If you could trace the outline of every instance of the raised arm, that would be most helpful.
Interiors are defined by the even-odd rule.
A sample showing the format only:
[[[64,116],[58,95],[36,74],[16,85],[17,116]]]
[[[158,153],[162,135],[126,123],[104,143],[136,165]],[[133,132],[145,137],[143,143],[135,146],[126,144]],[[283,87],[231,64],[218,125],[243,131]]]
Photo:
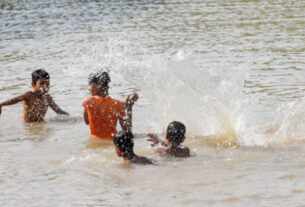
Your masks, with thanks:
[[[19,102],[24,101],[31,95],[31,92],[27,92],[21,95],[8,100],[1,103],[0,104],[0,113],[1,115],[1,110],[2,106],[6,106],[15,104]]]
[[[47,94],[46,96],[48,105],[52,108],[52,110],[58,114],[61,114],[68,115],[70,114],[64,111],[56,104],[51,95]]]
[[[160,139],[159,138],[156,134],[148,133],[150,134],[147,134],[148,137],[150,137],[146,140],[152,142],[151,146],[153,147],[154,146],[160,143],[161,143],[162,146],[167,147],[168,145],[168,144]]]
[[[127,118],[125,119],[122,118],[124,117],[119,117],[120,125],[121,125],[123,130],[126,131],[132,131],[132,108],[134,104],[138,99],[139,98],[137,93],[133,93],[133,94],[127,96],[126,100],[124,105],[127,113]]]

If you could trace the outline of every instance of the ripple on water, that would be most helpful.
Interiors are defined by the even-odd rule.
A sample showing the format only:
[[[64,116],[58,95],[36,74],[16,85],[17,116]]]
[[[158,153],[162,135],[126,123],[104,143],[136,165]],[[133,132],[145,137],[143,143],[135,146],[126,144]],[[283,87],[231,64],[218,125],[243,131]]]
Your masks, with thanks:
[[[31,89],[31,71],[42,67],[50,72],[52,88],[50,92],[59,105],[75,114],[70,118],[47,118],[45,125],[26,125],[21,120],[22,104],[3,108],[0,120],[0,172],[0,198],[2,206],[22,206],[26,203],[38,206],[48,205],[53,206],[124,206],[202,206],[203,201],[210,206],[258,206],[258,200],[262,206],[291,206],[300,200],[303,205],[305,188],[302,184],[304,167],[304,122],[303,105],[293,104],[279,108],[280,104],[294,102],[305,96],[304,65],[304,40],[305,34],[304,19],[305,1],[287,0],[232,0],[206,1],[198,0],[96,1],[92,0],[80,1],[66,0],[44,1],[0,0],[0,102]],[[140,99],[135,106],[134,127],[135,133],[144,133],[153,129],[159,133],[167,126],[168,121],[180,115],[181,120],[185,120],[189,134],[198,125],[200,137],[187,138],[186,143],[196,155],[187,160],[171,159],[160,159],[157,166],[143,167],[122,165],[122,159],[116,156],[112,144],[87,142],[90,130],[82,121],[82,100],[88,93],[87,77],[89,73],[106,65],[111,67],[111,95],[123,101],[127,94],[135,90],[139,91]],[[138,152],[150,156],[154,151],[144,142],[135,142]],[[262,124],[262,128],[269,125],[264,132],[256,130],[256,121]],[[276,149],[272,148],[274,142],[283,143]],[[294,144],[298,146],[297,150],[288,146]],[[265,181],[271,181],[267,189]],[[47,116],[54,117],[53,111]],[[294,188],[287,188],[291,183]]]
[[[226,203],[236,202],[240,200],[238,197],[233,196],[226,198],[220,201]]]

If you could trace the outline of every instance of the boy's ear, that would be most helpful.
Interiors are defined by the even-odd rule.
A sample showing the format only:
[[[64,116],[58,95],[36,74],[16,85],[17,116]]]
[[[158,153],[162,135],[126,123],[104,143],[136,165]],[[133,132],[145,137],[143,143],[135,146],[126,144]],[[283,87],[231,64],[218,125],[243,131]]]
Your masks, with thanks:
[[[33,81],[31,85],[33,86],[31,87],[35,87],[35,85]]]
[[[167,133],[165,138],[167,139],[165,140],[169,140],[169,137]]]

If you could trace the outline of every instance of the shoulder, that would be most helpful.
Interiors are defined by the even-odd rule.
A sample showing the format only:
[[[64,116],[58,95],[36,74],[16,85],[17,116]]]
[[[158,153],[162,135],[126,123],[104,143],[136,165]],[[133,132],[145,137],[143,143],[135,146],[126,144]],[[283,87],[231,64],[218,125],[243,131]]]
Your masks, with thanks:
[[[93,101],[94,99],[94,97],[92,96],[88,96],[90,97],[86,97],[83,102],[83,105],[87,104]]]
[[[30,96],[34,94],[34,92],[30,91],[28,91],[22,94],[24,96]]]
[[[44,94],[43,96],[47,101],[49,104],[53,104],[54,102],[53,97],[48,93]]]
[[[186,151],[190,151],[188,147],[186,146],[181,146],[181,150]]]
[[[24,93],[21,95],[24,99],[30,98],[34,96],[34,92],[30,91],[28,91]]]
[[[153,164],[153,161],[151,159],[141,156],[136,156],[138,157],[134,160],[131,161],[134,163],[146,165],[149,164],[147,165],[152,164]]]
[[[189,151],[188,147],[184,146],[180,146],[176,148],[175,146],[174,148],[172,147],[167,149],[166,151],[169,156],[178,157],[189,157],[190,155],[190,149]]]
[[[180,149],[180,154],[182,157],[186,157],[190,156],[190,151],[188,147],[186,146],[181,146]]]
[[[119,106],[119,107],[124,105],[124,102],[120,101],[121,100],[114,99],[109,96],[108,98],[110,99],[112,104],[115,105]]]

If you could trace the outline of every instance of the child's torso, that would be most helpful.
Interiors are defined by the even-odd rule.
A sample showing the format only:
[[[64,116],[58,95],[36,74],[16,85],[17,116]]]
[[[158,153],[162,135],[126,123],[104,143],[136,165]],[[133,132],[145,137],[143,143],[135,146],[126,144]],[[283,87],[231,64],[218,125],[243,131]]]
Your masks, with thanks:
[[[44,117],[48,109],[48,105],[46,97],[44,95],[34,94],[36,93],[31,93],[31,96],[27,99],[25,100],[24,105],[24,120],[28,122],[39,122],[44,120]]]
[[[116,128],[117,122],[119,117],[122,112],[123,103],[110,97],[90,97],[85,101],[88,112],[89,121],[92,135],[98,136],[98,137],[102,138],[113,139],[112,138],[116,132]]]

